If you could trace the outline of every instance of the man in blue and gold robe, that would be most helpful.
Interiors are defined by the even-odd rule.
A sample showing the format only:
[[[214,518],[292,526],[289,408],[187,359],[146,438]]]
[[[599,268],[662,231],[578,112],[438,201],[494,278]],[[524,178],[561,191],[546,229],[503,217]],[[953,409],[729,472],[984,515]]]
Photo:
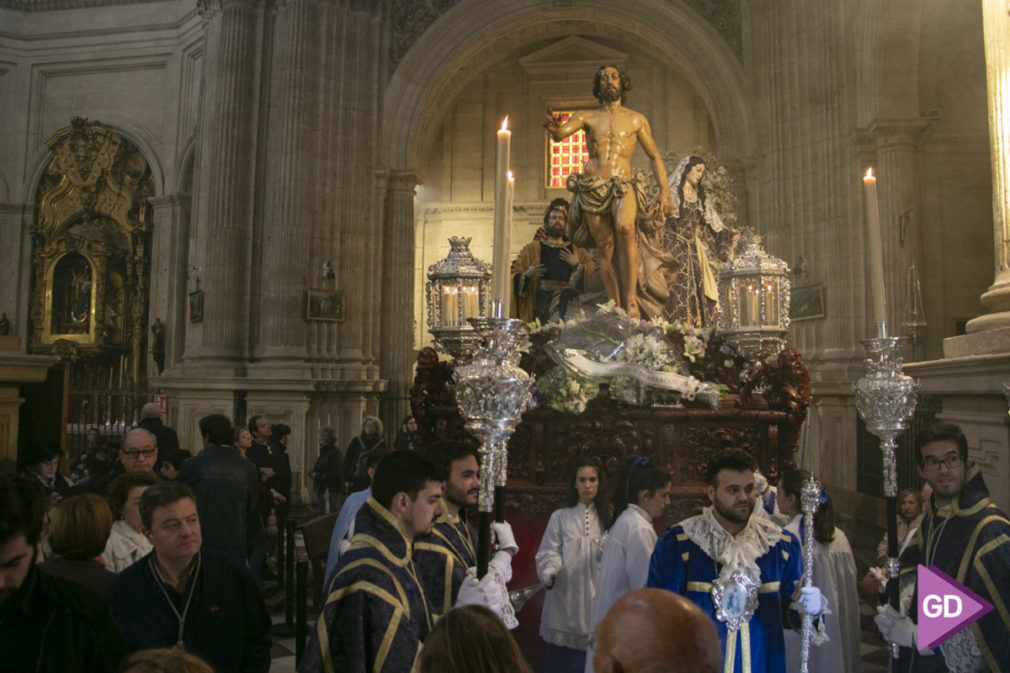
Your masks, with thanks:
[[[977,465],[968,466],[967,439],[956,425],[937,424],[918,432],[915,444],[919,475],[932,486],[933,492],[930,507],[912,540],[901,556],[899,584],[903,596],[911,595],[909,616],[901,616],[890,606],[875,618],[885,639],[900,645],[898,665],[892,670],[901,672],[942,673],[949,671],[1010,671],[1010,605],[1006,599],[1010,578],[1010,519],[992,502]],[[916,624],[918,615],[917,568],[919,564],[939,569],[994,605],[994,609],[931,650],[917,642]]]
[[[671,528],[660,537],[651,558],[647,586],[666,589],[684,596],[700,607],[712,618],[721,642],[725,673],[785,673],[784,627],[800,627],[798,610],[813,615],[822,613],[822,599],[817,587],[800,588],[803,571],[801,546],[796,537],[765,518],[752,516],[755,505],[753,459],[743,451],[731,451],[716,456],[710,461],[707,470],[711,507]]]
[[[350,549],[341,555],[327,590],[328,595],[299,668],[299,673],[408,673],[413,667],[423,641],[431,629],[433,618],[424,590],[418,579],[412,558],[414,536],[430,533],[435,520],[442,514],[442,480],[433,463],[414,452],[396,452],[383,458],[377,467],[372,484],[372,494],[358,513]]]

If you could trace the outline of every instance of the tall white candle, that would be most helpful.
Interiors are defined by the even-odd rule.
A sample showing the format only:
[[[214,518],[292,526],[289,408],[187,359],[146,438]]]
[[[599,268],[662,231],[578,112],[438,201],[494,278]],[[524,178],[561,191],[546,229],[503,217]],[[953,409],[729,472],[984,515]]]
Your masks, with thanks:
[[[513,173],[510,169],[507,174],[505,209],[505,250],[506,290],[502,297],[502,317],[510,317],[512,293],[510,268],[511,266],[511,261],[509,253],[510,237],[513,221],[514,188],[515,186]]]
[[[495,187],[494,238],[492,273],[492,299],[502,301],[502,315],[507,318],[510,295],[510,261],[509,257],[510,237],[510,225],[511,214],[506,202],[508,190],[508,176],[510,161],[510,148],[511,132],[508,128],[508,118],[506,117],[497,133]]]
[[[879,326],[886,321],[886,307],[881,235],[876,185],[876,178],[873,174],[873,170],[870,166],[863,178],[865,197],[867,236],[867,252],[870,264],[870,284],[874,322]]]

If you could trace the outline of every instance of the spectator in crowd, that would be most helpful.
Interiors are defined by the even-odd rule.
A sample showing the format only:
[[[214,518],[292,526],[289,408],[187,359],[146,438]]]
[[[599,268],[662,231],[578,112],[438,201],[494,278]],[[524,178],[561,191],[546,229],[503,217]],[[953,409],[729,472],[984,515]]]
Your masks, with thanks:
[[[54,443],[39,441],[32,441],[22,447],[20,453],[22,472],[26,477],[39,483],[45,488],[52,505],[60,503],[71,491],[71,485],[58,471],[61,453],[59,446]]]
[[[48,541],[54,557],[40,564],[39,569],[47,574],[72,581],[104,596],[109,584],[115,575],[98,560],[106,545],[113,522],[112,513],[105,499],[98,495],[85,493],[70,497],[52,511],[49,527]]]
[[[317,507],[320,515],[339,511],[342,496],[344,492],[344,481],[342,473],[342,455],[336,444],[336,433],[333,427],[327,427],[320,430],[318,438],[319,446],[319,455],[310,474],[313,480],[313,487],[317,497]]]
[[[102,437],[98,428],[93,426],[87,430],[87,441],[85,449],[73,464],[72,471],[75,480],[80,481],[89,477],[103,476],[111,470],[114,464],[112,457],[115,453],[115,448],[110,452],[107,441]]]
[[[347,492],[352,493],[366,488],[368,484],[366,469],[367,457],[369,452],[387,447],[382,435],[383,427],[379,418],[375,416],[366,416],[363,421],[361,433],[352,439],[344,454],[343,475],[348,482]]]
[[[467,605],[454,608],[441,617],[434,626],[422,649],[419,664],[420,673],[531,673],[513,636],[496,614],[483,606]]]
[[[178,478],[180,468],[183,462],[192,457],[192,453],[184,449],[178,449],[165,456],[158,469],[158,474],[165,479],[174,479]]]
[[[271,662],[270,620],[265,605],[253,579],[244,565],[227,555],[201,548],[201,528],[195,499],[190,488],[180,481],[163,481],[147,489],[141,498],[140,509],[144,532],[152,543],[153,552],[117,575],[110,588],[109,595],[114,615],[132,650],[172,647],[181,648],[206,660],[219,673],[268,673]]]
[[[114,519],[110,534],[102,555],[102,560],[107,570],[116,573],[120,572],[148,554],[152,549],[151,543],[143,533],[139,507],[140,500],[145,490],[159,481],[152,472],[136,472],[119,475],[110,485],[108,499]]]
[[[115,673],[126,653],[125,643],[111,618],[107,601],[93,592],[73,582],[40,572],[36,563],[40,559],[47,499],[46,491],[39,483],[13,476],[1,476],[0,481],[0,625],[0,650],[4,671],[47,671],[65,673]]]
[[[420,451],[424,449],[423,440],[414,415],[408,415],[403,420],[394,440],[394,450],[409,450]]]
[[[229,418],[221,414],[214,414],[200,418],[199,425],[204,447],[200,454],[183,463],[178,478],[190,487],[195,495],[200,518],[203,548],[229,555],[240,564],[245,564],[248,553],[261,529],[261,522],[257,514],[258,474],[254,464],[241,458],[232,446],[234,431]]]
[[[139,427],[128,430],[123,439],[119,454],[119,462],[108,474],[87,479],[74,487],[74,492],[88,492],[106,495],[110,484],[119,474],[134,472],[148,472],[155,474],[155,467],[158,461],[159,452],[155,435],[148,430]]]
[[[233,445],[240,456],[244,459],[248,459],[248,452],[252,445],[253,439],[252,435],[246,427],[239,426],[235,430],[233,441]]]
[[[145,429],[152,433],[156,439],[156,444],[163,459],[180,448],[177,434],[174,429],[164,424],[162,420],[162,410],[158,403],[150,402],[143,405],[140,415],[140,420],[137,427]]]
[[[659,589],[644,588],[631,591],[617,600],[597,626],[595,655],[590,670],[596,673],[716,673],[722,670],[722,658],[719,639],[709,617],[692,602],[677,594]]]

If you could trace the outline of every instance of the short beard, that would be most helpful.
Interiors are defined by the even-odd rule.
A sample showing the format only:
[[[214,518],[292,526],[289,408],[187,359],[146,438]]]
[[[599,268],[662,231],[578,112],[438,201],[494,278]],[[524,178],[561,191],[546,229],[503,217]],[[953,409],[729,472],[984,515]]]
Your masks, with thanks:
[[[713,504],[716,511],[725,519],[733,524],[742,525],[746,525],[750,517],[754,507],[749,508],[747,515],[742,518],[736,514],[732,507],[728,509],[724,509],[720,502],[716,501]]]
[[[566,228],[561,225],[555,225],[547,229],[547,233],[549,237],[559,239],[564,237],[566,233]]]
[[[601,89],[600,94],[600,98],[603,103],[612,103],[621,101],[622,97],[622,92],[619,90],[615,90]]]

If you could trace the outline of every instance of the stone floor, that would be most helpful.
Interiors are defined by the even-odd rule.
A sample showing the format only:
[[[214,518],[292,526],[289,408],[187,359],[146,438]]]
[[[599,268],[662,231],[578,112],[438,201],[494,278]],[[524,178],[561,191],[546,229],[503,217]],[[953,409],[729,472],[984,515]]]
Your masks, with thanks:
[[[860,649],[863,673],[888,673],[888,651],[873,622],[874,609],[864,600],[861,604],[862,637]],[[847,535],[856,558],[859,577],[864,575],[871,560],[875,555],[875,550],[883,531],[878,528],[861,524],[857,526],[853,522],[841,517],[838,525]],[[272,654],[273,658],[271,673],[295,673],[295,638],[275,636]],[[267,586],[266,593],[274,624],[282,626],[285,622],[285,608],[283,591]],[[295,541],[301,558],[305,558],[300,536]],[[315,622],[315,615],[312,611],[310,600],[309,629]]]

